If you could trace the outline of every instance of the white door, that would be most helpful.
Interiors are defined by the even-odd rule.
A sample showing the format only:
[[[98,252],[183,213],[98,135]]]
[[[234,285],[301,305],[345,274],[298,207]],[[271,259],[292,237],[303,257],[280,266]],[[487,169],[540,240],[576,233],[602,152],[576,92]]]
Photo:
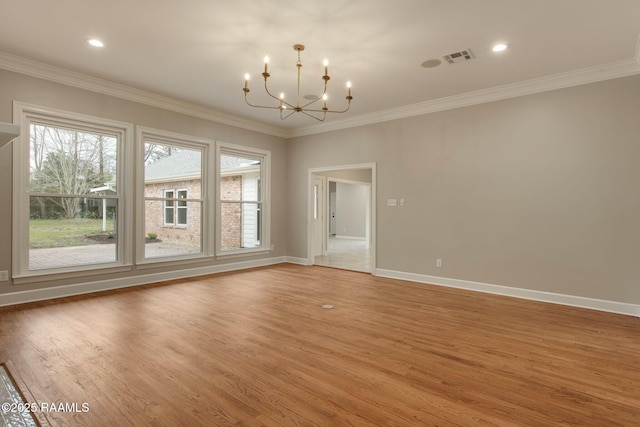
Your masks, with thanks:
[[[324,206],[324,189],[325,183],[324,178],[314,175],[313,174],[312,195],[313,203],[311,219],[312,227],[313,257],[325,254],[324,253],[324,227],[325,229],[324,215],[325,211]]]

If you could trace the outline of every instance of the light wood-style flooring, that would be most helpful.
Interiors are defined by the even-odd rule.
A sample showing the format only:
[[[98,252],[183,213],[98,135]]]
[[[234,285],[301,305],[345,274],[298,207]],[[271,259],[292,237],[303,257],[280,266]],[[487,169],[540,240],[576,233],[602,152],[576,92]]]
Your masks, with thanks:
[[[556,426],[640,426],[640,318],[375,277],[367,274],[327,268],[283,264],[271,267],[203,277],[0,309],[0,362],[8,359],[36,400],[45,402],[89,404],[89,412],[48,413],[49,422],[55,426],[346,426]],[[332,304],[334,309],[322,309],[323,304]]]

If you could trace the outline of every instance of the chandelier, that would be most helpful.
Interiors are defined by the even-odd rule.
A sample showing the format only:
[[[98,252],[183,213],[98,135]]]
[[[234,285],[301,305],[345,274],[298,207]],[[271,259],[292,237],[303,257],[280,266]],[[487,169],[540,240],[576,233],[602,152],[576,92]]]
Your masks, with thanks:
[[[281,121],[296,113],[302,113],[319,121],[324,121],[327,113],[343,113],[349,110],[352,98],[351,93],[351,82],[347,82],[347,106],[342,110],[333,110],[328,108],[327,84],[330,79],[328,72],[328,60],[324,59],[324,75],[321,77],[324,83],[324,87],[321,95],[310,98],[311,99],[304,98],[310,101],[302,105],[300,104],[300,86],[302,62],[300,56],[305,47],[301,44],[296,44],[292,47],[297,52],[298,56],[297,63],[297,95],[295,105],[285,100],[285,96],[282,92],[279,97],[272,94],[268,87],[267,81],[270,76],[268,69],[269,60],[268,56],[265,57],[264,72],[263,72],[265,91],[269,96],[278,102],[273,105],[256,105],[249,102],[248,97],[250,90],[248,86],[250,75],[245,73],[244,94],[245,102],[252,107],[271,109],[279,109]],[[316,103],[321,100],[323,101],[321,109]]]

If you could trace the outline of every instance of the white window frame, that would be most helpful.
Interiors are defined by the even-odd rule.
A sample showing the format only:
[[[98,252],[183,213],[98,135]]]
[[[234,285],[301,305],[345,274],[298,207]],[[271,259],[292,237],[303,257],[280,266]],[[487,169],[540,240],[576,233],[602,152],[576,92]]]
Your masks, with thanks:
[[[176,207],[175,205],[176,201],[174,200],[176,191],[173,189],[168,190],[164,190],[163,195],[165,199],[163,209],[163,223],[164,227],[174,227],[176,219]],[[172,220],[170,223],[167,219],[167,210],[171,208],[172,216]],[[168,196],[168,193],[171,193],[171,196]]]
[[[152,267],[157,264],[170,262],[176,264],[192,262],[213,257],[213,235],[212,231],[213,217],[213,211],[210,207],[213,196],[212,174],[210,170],[213,160],[215,141],[207,139],[141,126],[136,126],[136,148],[138,156],[137,179],[137,192],[138,196],[136,202],[137,221],[136,248],[136,264],[143,269],[147,266]],[[202,151],[201,199],[186,199],[187,203],[192,202],[201,203],[201,243],[202,249],[201,253],[152,258],[145,258],[145,200],[149,199],[144,196],[145,178],[144,151],[146,142],[152,142],[198,150]],[[186,225],[177,225],[177,191],[188,191],[182,188],[169,190],[174,192],[174,223],[165,225],[183,229]],[[164,212],[165,206],[163,202],[163,224],[166,218]]]
[[[188,202],[187,204],[188,196],[188,189],[175,189],[176,201],[176,205],[174,206],[175,210],[175,228],[186,228],[188,225]],[[180,210],[185,210],[185,222],[181,223],[179,219],[180,217]],[[185,198],[181,197],[181,193],[185,193]],[[181,201],[182,202],[186,203],[182,206],[180,205]]]
[[[270,227],[270,182],[271,152],[266,150],[218,141],[216,145],[216,157],[215,162],[216,168],[216,234],[216,256],[219,258],[227,258],[247,256],[271,252]],[[222,228],[221,221],[222,203],[220,191],[222,180],[222,176],[220,168],[221,154],[243,157],[257,157],[261,159],[261,163],[259,179],[260,183],[259,199],[262,239],[259,247],[241,248],[226,250],[222,250]],[[248,203],[254,204],[257,202],[253,201]]]
[[[133,157],[133,124],[111,120],[88,115],[14,101],[13,106],[14,123],[20,125],[22,134],[13,142],[13,195],[12,276],[16,284],[29,283],[45,280],[51,280],[102,274],[107,270],[113,272],[130,270],[132,265],[132,238],[133,212],[130,196],[133,185],[132,166],[130,162]],[[51,268],[47,269],[29,270],[29,226],[30,212],[29,207],[30,191],[30,126],[32,122],[53,126],[69,127],[92,132],[109,134],[117,137],[118,147],[116,174],[118,185],[117,196],[108,197],[117,200],[117,224],[118,234],[116,246],[117,256],[116,262]]]
[[[187,228],[188,224],[188,189],[168,189],[163,191],[165,200],[164,202],[163,215],[163,227],[182,228]],[[185,222],[180,224],[179,217],[180,209],[185,211]],[[167,209],[171,209],[173,221],[167,221]],[[185,197],[180,196],[181,193],[185,193]],[[167,193],[172,193],[172,196],[167,196]],[[167,205],[169,201],[172,205]],[[180,205],[183,201],[184,205]]]

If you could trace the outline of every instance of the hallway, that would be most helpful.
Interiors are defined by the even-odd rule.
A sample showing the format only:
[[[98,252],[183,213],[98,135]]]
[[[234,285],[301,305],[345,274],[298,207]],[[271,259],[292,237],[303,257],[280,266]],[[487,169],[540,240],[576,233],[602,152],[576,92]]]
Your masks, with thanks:
[[[317,265],[371,273],[372,271],[372,253],[365,239],[342,238],[334,236],[330,236],[328,240],[328,255],[324,256],[316,256],[314,262]]]

